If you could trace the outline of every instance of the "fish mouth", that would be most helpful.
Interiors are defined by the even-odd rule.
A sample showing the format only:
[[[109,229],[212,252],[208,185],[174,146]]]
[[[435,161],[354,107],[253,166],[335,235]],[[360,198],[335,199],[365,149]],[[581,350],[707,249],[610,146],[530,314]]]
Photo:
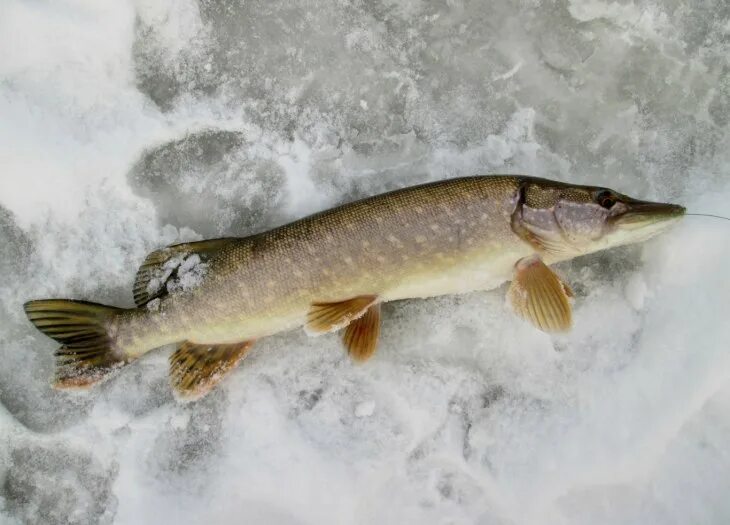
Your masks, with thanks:
[[[610,222],[616,227],[628,230],[640,229],[648,226],[652,226],[662,228],[674,222],[684,216],[686,209],[680,205],[668,203],[660,203],[641,201],[630,201],[625,203],[626,207],[626,211],[611,218]]]

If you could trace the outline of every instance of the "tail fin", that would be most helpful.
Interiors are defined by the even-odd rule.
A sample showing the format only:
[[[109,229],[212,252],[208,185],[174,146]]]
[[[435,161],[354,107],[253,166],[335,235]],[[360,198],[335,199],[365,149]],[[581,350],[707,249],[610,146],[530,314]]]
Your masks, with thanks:
[[[109,332],[111,322],[122,309],[83,301],[56,299],[29,301],[23,307],[30,321],[42,332],[63,345],[56,351],[56,367],[54,386],[61,389],[86,388],[103,379],[111,372],[127,363],[128,359],[124,352],[117,348]]]

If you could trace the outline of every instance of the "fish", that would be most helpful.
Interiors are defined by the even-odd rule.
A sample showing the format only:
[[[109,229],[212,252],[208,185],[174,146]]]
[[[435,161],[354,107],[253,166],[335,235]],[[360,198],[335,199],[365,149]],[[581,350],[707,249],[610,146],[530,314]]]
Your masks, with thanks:
[[[329,209],[267,231],[244,237],[219,238],[173,245],[151,252],[138,270],[133,289],[135,308],[120,308],[71,299],[35,299],[24,304],[25,313],[36,328],[62,345],[56,351],[55,388],[84,390],[152,350],[167,345],[178,345],[170,358],[170,383],[176,398],[184,402],[202,398],[232,372],[258,339],[303,327],[309,335],[316,336],[342,330],[343,345],[354,362],[365,362],[375,354],[380,334],[382,303],[493,289],[510,280],[506,299],[515,314],[545,333],[563,332],[572,328],[572,288],[549,266],[589,253],[646,240],[667,229],[686,213],[682,205],[638,200],[604,187],[578,185],[521,175],[477,175],[407,187]]]

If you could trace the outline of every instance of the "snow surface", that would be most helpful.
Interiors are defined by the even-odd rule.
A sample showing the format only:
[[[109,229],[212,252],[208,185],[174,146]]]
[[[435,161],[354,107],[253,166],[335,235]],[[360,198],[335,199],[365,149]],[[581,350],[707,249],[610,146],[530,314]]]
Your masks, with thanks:
[[[576,329],[567,336],[549,337],[523,324],[504,309],[504,290],[385,305],[381,348],[371,363],[356,367],[344,356],[337,337],[309,338],[300,330],[261,341],[223,387],[196,404],[178,405],[167,387],[167,348],[150,354],[85,396],[51,390],[54,343],[35,331],[22,315],[22,302],[39,297],[72,297],[131,307],[133,274],[148,251],[173,242],[251,233],[344,201],[413,183],[479,173],[522,173],[607,186],[636,196],[684,203],[692,211],[729,215],[730,188],[730,4],[726,1],[630,0],[422,0],[324,1],[61,0],[50,2],[3,0],[0,4],[0,494],[1,523],[272,523],[471,523],[490,524],[729,523],[730,513],[730,324],[728,320],[730,231],[726,222],[694,217],[655,241],[563,263],[560,270],[576,291]]]

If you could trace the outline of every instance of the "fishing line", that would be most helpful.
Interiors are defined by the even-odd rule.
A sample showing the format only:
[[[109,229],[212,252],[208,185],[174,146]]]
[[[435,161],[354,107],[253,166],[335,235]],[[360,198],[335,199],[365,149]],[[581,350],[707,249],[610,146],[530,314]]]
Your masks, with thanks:
[[[730,218],[717,215],[708,214],[690,213],[686,213],[683,215],[688,216],[698,216],[714,218],[726,220],[730,220]]]

